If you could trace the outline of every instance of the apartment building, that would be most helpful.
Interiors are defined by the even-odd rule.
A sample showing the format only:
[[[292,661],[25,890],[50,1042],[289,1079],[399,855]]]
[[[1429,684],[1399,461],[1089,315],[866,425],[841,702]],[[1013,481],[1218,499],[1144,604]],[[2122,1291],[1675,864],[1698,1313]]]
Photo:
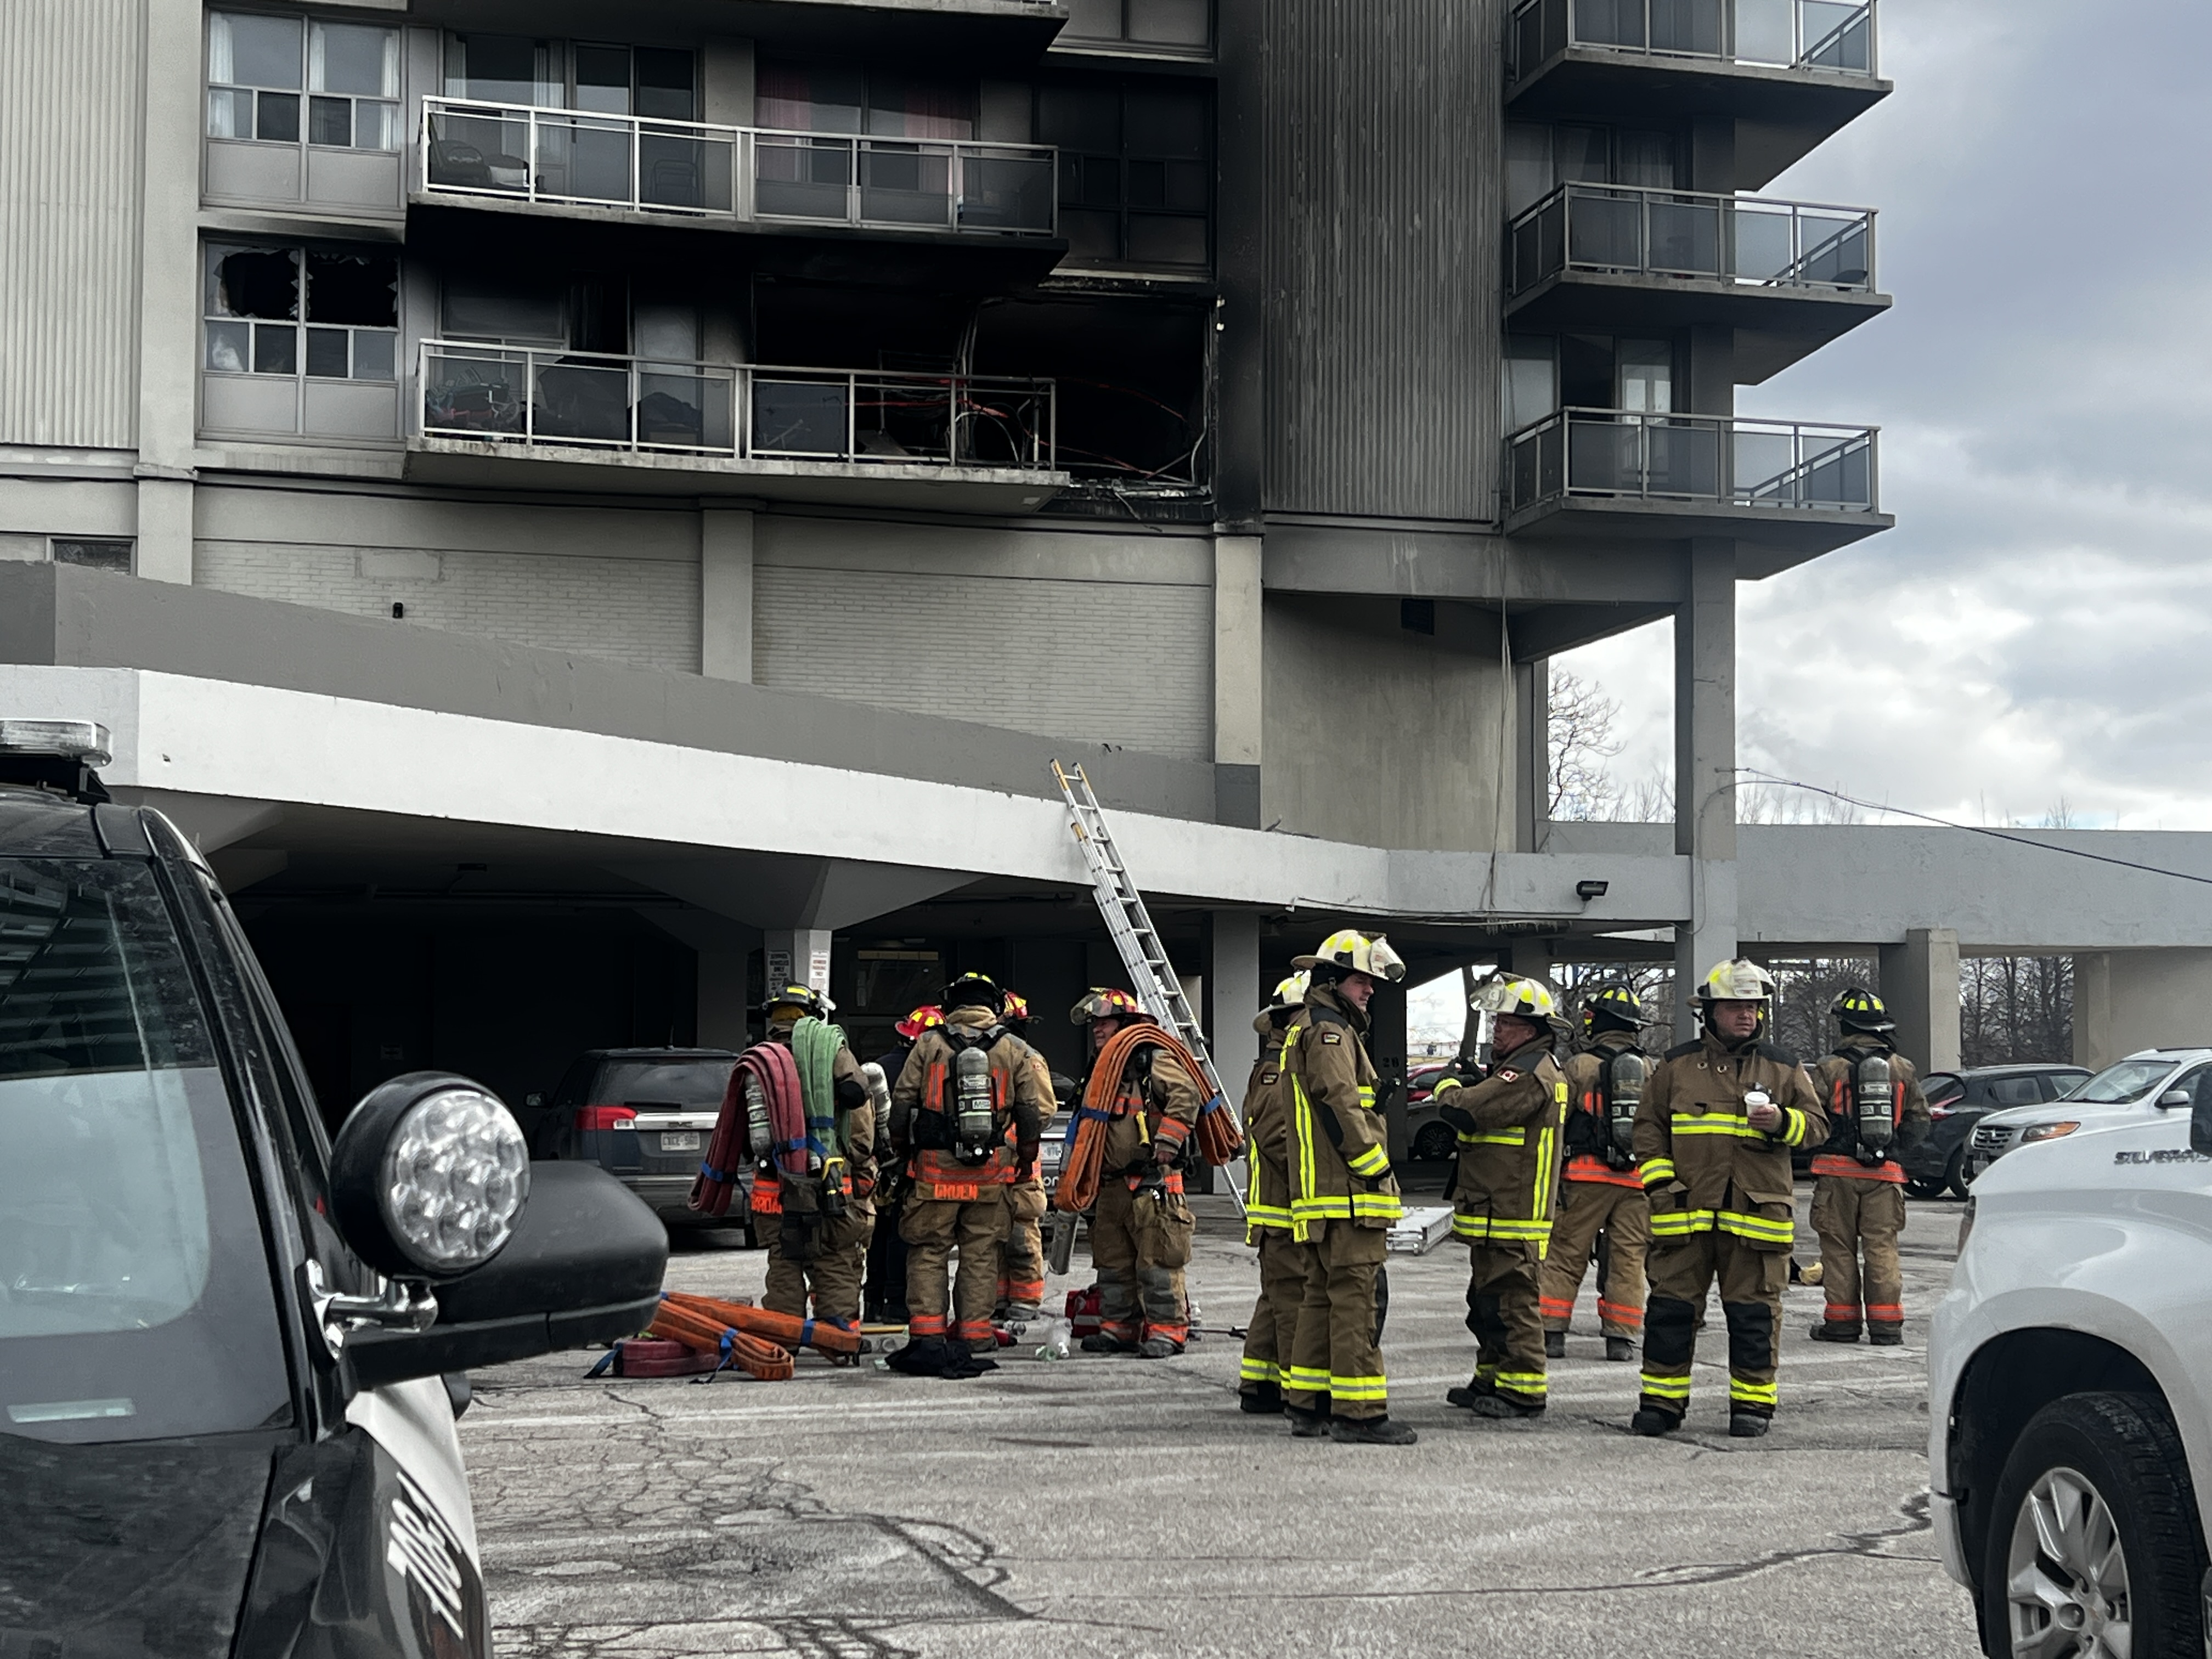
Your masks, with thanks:
[[[1757,193],[1886,94],[1868,0],[24,0],[0,28],[0,690],[20,712],[105,712],[118,733],[115,783],[169,805],[230,884],[334,1100],[404,1064],[458,1064],[519,1095],[586,1043],[737,1039],[749,988],[791,971],[822,979],[866,1042],[951,967],[999,970],[1048,1009],[1111,968],[1044,762],[1083,759],[1129,835],[1230,1053],[1276,961],[1339,915],[1370,918],[1429,966],[1589,932],[1667,927],[1699,962],[1734,948],[1734,588],[1883,529],[1872,428],[1738,418],[1734,397],[1880,313],[1874,213]],[[1596,859],[1544,851],[1544,664],[1554,652],[1670,615],[1678,646],[1680,804],[1673,854]]]

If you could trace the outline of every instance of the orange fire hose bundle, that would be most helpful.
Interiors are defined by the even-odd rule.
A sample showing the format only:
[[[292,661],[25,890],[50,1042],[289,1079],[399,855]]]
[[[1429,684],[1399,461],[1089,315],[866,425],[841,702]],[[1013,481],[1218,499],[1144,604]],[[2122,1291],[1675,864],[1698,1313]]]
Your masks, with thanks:
[[[1206,1074],[1190,1051],[1174,1034],[1153,1023],[1125,1026],[1107,1041],[1090,1073],[1083,1100],[1075,1111],[1073,1137],[1052,1201],[1055,1208],[1074,1212],[1087,1211],[1097,1199],[1103,1172],[1104,1141],[1130,1060],[1139,1048],[1149,1045],[1162,1048],[1203,1086]],[[1240,1155],[1244,1146],[1241,1128],[1225,1102],[1217,1094],[1202,1106],[1195,1136],[1200,1151],[1209,1164],[1226,1164]]]
[[[675,1307],[714,1322],[718,1329],[726,1327],[747,1335],[770,1340],[790,1351],[806,1346],[831,1357],[849,1357],[860,1352],[862,1340],[859,1333],[827,1320],[820,1321],[684,1292],[663,1292],[662,1310]]]
[[[789,1380],[795,1373],[793,1355],[776,1343],[738,1330],[713,1316],[664,1300],[647,1330],[649,1334],[681,1342],[703,1352],[720,1355],[723,1369],[735,1364],[763,1381]]]

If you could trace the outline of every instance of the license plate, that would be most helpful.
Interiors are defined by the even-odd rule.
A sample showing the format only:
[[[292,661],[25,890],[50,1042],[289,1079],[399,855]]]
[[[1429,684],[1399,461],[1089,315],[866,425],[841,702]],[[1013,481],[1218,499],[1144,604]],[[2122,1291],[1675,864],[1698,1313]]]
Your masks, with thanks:
[[[665,1152],[686,1152],[697,1151],[700,1147],[700,1134],[695,1131],[662,1132],[659,1140],[659,1149]]]

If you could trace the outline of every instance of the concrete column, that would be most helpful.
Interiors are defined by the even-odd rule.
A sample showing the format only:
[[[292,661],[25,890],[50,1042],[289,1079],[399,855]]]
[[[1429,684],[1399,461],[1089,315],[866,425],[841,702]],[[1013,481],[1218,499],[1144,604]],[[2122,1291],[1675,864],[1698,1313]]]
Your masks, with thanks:
[[[708,507],[701,512],[701,673],[707,677],[750,683],[753,672],[754,604],[754,514],[748,510]]]
[[[766,929],[763,935],[766,994],[772,996],[786,984],[804,983],[825,998],[829,992],[832,933],[826,928]]]
[[[1900,1051],[1924,1070],[1948,1070],[1960,1066],[1961,1054],[1959,939],[1955,930],[1948,928],[1908,929],[1904,943],[1878,947],[1880,993],[1897,1023],[1895,1039]]]
[[[703,119],[710,123],[748,126],[756,123],[755,52],[751,40],[724,36],[709,37],[702,50]]]
[[[2095,1070],[2144,1048],[2193,1045],[2204,1042],[2204,1009],[2212,1003],[2212,949],[2174,947],[2117,951],[2076,957],[2074,992],[2075,1060]]]
[[[1548,658],[1540,658],[1514,668],[1516,726],[1515,790],[1516,802],[1516,851],[1540,852],[1548,822],[1550,781],[1548,741]]]
[[[149,0],[144,9],[147,63],[163,68],[145,76],[141,221],[137,574],[189,584],[192,575],[192,505],[200,305],[200,258],[198,236],[202,76],[174,69],[201,61],[201,8],[197,0]]]
[[[1555,963],[1552,948],[1553,941],[1546,938],[1525,938],[1511,940],[1504,953],[1504,960],[1502,965],[1509,973],[1551,983]]]
[[[1252,1028],[1253,1018],[1262,1006],[1271,984],[1263,984],[1259,956],[1259,921],[1255,913],[1237,911],[1210,912],[1205,921],[1202,1019],[1215,1065],[1234,1104],[1258,1051],[1259,1038]]]
[[[1736,167],[1736,124],[1733,116],[1693,118],[1690,133],[1690,176],[1685,187],[1698,191],[1732,195],[1738,188]]]
[[[1215,538],[1214,633],[1214,743],[1216,817],[1218,823],[1252,829],[1261,826],[1261,771],[1262,757],[1262,634],[1261,538],[1239,535]]]
[[[2099,1071],[2119,1054],[2112,1040],[2111,954],[2107,953],[2084,953],[2073,957],[2072,1058],[2075,1063]]]
[[[1733,957],[1737,951],[1737,883],[1735,860],[1735,551],[1730,538],[1698,538],[1686,544],[1686,598],[1674,617],[1676,779],[1675,852],[1692,860],[1691,916],[1675,924],[1675,975],[1680,991],[1674,1018],[1678,1040],[1694,1036],[1694,1019],[1686,1004],[1686,993],[1714,963]]]
[[[748,1032],[747,965],[750,953],[740,939],[716,939],[696,947],[696,1033],[699,1044],[740,1050],[745,1046]]]

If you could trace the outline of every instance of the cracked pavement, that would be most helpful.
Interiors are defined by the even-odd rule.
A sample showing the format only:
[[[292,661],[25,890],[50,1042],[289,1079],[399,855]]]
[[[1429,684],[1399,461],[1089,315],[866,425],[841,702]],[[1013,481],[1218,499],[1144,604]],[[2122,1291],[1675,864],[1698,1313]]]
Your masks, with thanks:
[[[1977,1652],[1966,1595],[1942,1575],[1926,1518],[1925,1318],[1947,1285],[1960,1206],[1944,1200],[1909,1206],[1905,1346],[1890,1350],[1812,1344],[1819,1291],[1793,1286],[1786,1301],[1780,1416],[1763,1442],[1729,1440],[1717,1308],[1701,1347],[1687,1431],[1663,1442],[1629,1435],[1636,1367],[1603,1361],[1589,1279],[1565,1362],[1553,1362],[1551,1410],[1531,1424],[1478,1421],[1442,1399],[1471,1369],[1462,1247],[1393,1258],[1386,1356],[1393,1413],[1422,1432],[1407,1449],[1290,1440],[1285,1424],[1235,1410],[1237,1340],[1210,1334],[1177,1360],[1014,1361],[966,1382],[836,1369],[806,1355],[792,1382],[583,1379],[592,1355],[567,1353],[475,1373],[476,1403],[461,1422],[499,1652],[506,1659],[625,1659],[630,1656],[784,1654],[831,1659],[999,1659],[999,1656],[1413,1655],[1495,1644],[1528,1659],[1651,1650],[1711,1656],[1970,1656]],[[1209,1333],[1244,1323],[1258,1279],[1226,1199],[1202,1199],[1192,1290]],[[679,1240],[668,1272],[671,1288],[757,1297],[765,1258],[711,1234]],[[1800,1189],[1800,1261],[1816,1252]],[[1089,1282],[1082,1254],[1054,1293]]]

